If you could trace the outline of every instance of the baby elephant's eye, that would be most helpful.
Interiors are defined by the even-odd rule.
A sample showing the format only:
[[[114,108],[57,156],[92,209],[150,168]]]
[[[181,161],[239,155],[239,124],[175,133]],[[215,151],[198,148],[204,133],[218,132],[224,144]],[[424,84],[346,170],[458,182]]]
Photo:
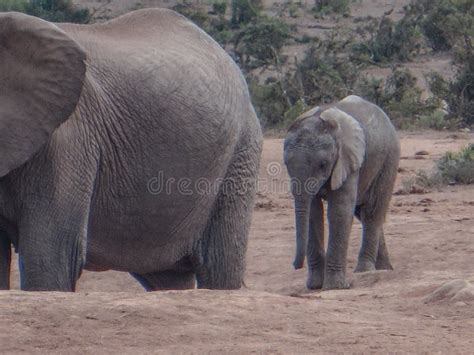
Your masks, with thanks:
[[[327,161],[323,161],[319,163],[319,169],[321,170],[325,170],[328,164]]]

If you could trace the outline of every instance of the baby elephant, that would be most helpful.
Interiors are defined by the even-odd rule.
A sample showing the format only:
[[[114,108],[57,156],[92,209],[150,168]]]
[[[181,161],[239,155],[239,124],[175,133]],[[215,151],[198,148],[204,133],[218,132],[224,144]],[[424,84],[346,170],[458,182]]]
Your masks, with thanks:
[[[345,275],[348,242],[354,214],[363,224],[363,234],[356,272],[361,272],[384,269],[392,269],[383,235],[383,223],[389,204],[396,177],[400,153],[399,141],[395,130],[386,114],[377,106],[357,96],[350,95],[334,105],[327,107],[316,107],[301,115],[290,127],[284,144],[284,160],[292,181],[292,193],[294,197],[297,247],[294,265],[296,269],[302,268],[306,254],[309,273],[306,287],[313,289],[338,289],[349,288]],[[324,248],[324,216],[322,198],[328,201],[329,240],[326,254]]]

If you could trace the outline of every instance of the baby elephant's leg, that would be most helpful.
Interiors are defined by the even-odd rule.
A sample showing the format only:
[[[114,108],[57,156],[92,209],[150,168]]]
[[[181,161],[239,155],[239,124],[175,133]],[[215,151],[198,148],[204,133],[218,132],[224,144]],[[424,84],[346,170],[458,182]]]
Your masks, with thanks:
[[[318,289],[322,288],[324,279],[325,255],[324,244],[324,212],[321,198],[315,197],[311,203],[309,234],[307,254],[308,272],[307,287],[310,289]]]
[[[355,272],[361,272],[370,271],[378,269],[393,269],[390,263],[384,236],[383,227],[385,216],[388,210],[396,175],[396,166],[388,166],[383,168],[381,173],[374,185],[369,190],[365,203],[358,208],[358,218],[362,221],[363,229],[362,244],[360,250],[358,261]]]

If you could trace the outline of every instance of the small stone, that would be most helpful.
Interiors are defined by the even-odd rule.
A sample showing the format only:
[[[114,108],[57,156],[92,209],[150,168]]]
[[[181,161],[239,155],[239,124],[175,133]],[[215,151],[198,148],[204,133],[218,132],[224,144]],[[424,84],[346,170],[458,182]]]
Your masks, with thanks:
[[[419,150],[421,151],[417,151],[415,154],[415,156],[427,155],[431,154],[427,151],[425,150]]]
[[[460,307],[467,306],[467,303],[460,301],[456,302],[455,301],[454,305]]]

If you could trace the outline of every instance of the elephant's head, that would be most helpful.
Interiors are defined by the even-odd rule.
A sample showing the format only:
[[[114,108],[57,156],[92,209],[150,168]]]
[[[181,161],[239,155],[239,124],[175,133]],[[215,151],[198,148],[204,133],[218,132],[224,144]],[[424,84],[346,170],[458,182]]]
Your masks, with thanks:
[[[329,191],[339,189],[349,175],[358,170],[363,163],[365,152],[365,139],[363,131],[358,122],[351,116],[335,107],[323,111],[317,107],[300,116],[290,127],[284,145],[284,160],[289,174],[292,180],[292,189],[295,207],[297,250],[294,265],[296,269],[303,267],[307,246],[309,227],[309,218],[311,201],[320,191],[324,185]]]
[[[18,13],[0,13],[0,177],[23,164],[39,150],[48,140],[53,131],[73,113],[80,97],[86,70],[85,61],[86,57],[82,48],[56,25],[37,18]]]

